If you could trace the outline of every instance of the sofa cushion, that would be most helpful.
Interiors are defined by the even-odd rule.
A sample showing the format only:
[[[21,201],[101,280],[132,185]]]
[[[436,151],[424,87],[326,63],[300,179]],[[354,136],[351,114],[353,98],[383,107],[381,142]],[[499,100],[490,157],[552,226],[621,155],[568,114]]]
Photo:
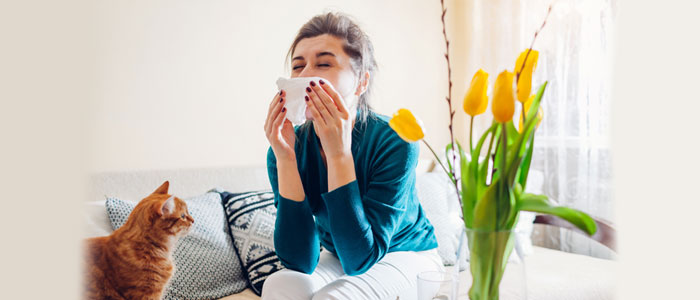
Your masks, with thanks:
[[[464,224],[461,217],[458,200],[455,194],[454,187],[444,173],[424,173],[417,175],[416,184],[417,195],[426,216],[436,231],[434,231],[438,244],[438,253],[441,258],[444,265],[450,266],[456,264],[457,249]],[[462,247],[462,253],[463,263],[461,269],[466,268],[466,251],[467,247]],[[447,203],[451,201],[455,203]]]
[[[173,254],[175,266],[175,271],[162,299],[216,299],[243,291],[246,287],[247,283],[231,239],[228,233],[226,220],[222,209],[220,195],[216,193],[207,193],[200,196],[185,199],[190,213],[195,220],[190,232],[179,240]],[[137,202],[128,201],[111,197],[106,200],[107,211],[111,224],[115,230],[124,224]]]
[[[216,188],[220,193],[229,228],[234,244],[246,273],[251,288],[257,295],[261,294],[263,285],[266,278],[273,273],[284,268],[276,254],[273,242],[273,238],[276,214],[276,209],[273,202],[275,197],[271,191],[260,191],[241,193],[230,193]]]
[[[86,202],[83,204],[84,228],[82,235],[83,238],[89,238],[109,235],[113,230],[113,229],[106,211],[106,201],[104,200]]]

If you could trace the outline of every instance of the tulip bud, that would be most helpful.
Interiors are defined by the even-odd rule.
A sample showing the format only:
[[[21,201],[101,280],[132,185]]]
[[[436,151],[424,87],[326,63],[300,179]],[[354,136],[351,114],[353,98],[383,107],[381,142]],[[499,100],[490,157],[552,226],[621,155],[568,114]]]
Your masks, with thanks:
[[[494,87],[492,107],[492,112],[496,121],[500,123],[511,121],[514,113],[515,103],[513,87],[513,83],[514,73],[505,70],[498,75]]]
[[[488,83],[488,76],[489,74],[480,69],[474,74],[474,75],[469,88],[464,98],[463,107],[466,113],[471,116],[475,116],[484,113],[487,107],[488,101],[487,93]]]
[[[418,141],[424,138],[424,134],[421,121],[416,119],[410,111],[406,109],[399,109],[392,117],[389,122],[390,127],[404,140],[409,143]]]
[[[528,48],[519,55],[519,56],[516,62],[514,72],[520,72],[517,84],[517,97],[519,101],[523,103],[527,100],[531,93],[532,75],[536,66],[538,60],[539,52],[535,50],[531,50],[528,55]],[[527,60],[525,63],[525,58],[527,55]],[[526,65],[523,68],[523,63]]]

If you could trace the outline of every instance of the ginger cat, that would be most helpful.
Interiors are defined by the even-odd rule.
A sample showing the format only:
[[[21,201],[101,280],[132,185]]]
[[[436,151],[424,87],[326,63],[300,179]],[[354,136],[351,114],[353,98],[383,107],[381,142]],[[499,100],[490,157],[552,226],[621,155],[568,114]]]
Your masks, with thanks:
[[[166,286],[174,271],[174,264],[171,256],[177,239],[187,233],[195,220],[189,215],[185,201],[168,194],[169,181],[166,181],[151,194],[140,201],[130,214],[124,225],[108,236],[87,239],[85,246],[85,282],[84,299],[145,299],[160,300]]]

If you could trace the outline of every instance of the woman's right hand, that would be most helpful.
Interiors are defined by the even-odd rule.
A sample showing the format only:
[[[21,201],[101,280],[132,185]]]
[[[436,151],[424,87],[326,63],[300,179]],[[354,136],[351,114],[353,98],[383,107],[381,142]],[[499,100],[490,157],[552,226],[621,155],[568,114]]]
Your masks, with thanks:
[[[296,159],[294,147],[296,138],[293,126],[291,122],[286,117],[285,98],[286,94],[283,90],[276,94],[269,106],[268,113],[264,128],[267,138],[278,161],[283,160],[295,161]]]

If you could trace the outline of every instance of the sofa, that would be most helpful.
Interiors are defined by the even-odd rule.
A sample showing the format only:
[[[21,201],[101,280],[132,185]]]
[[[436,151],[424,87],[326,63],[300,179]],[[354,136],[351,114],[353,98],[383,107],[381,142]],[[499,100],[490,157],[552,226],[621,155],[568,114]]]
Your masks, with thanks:
[[[91,174],[89,196],[84,206],[84,237],[107,235],[113,230],[105,208],[105,199],[109,197],[118,197],[137,201],[145,197],[166,180],[170,182],[170,193],[183,199],[202,194],[215,188],[232,192],[270,190],[266,167],[261,166],[209,168],[168,170],[153,170],[126,172],[107,172]],[[510,299],[573,300],[614,299],[616,261],[603,259],[559,251],[530,244],[525,259],[525,276],[504,279],[501,286],[501,299],[506,300]],[[420,161],[417,170],[417,186],[421,203],[434,211],[440,210],[455,214],[454,204],[444,203],[439,199],[428,200],[429,196],[421,196],[421,190],[423,195],[432,195],[436,191],[447,190],[446,186],[434,180],[441,170],[434,170],[430,161]],[[466,260],[445,266],[451,272],[459,267],[459,299],[467,299],[467,288],[471,280]],[[219,299],[232,300],[261,299],[248,287],[240,292],[222,297]],[[543,216],[534,217],[523,222],[526,234],[531,234],[533,220],[556,223]],[[441,246],[452,243],[448,252],[454,250],[457,239],[453,236],[449,242],[442,242]],[[426,212],[431,222],[440,222],[433,211],[432,215]],[[443,237],[448,233],[442,232]],[[603,237],[610,239],[610,235]]]

